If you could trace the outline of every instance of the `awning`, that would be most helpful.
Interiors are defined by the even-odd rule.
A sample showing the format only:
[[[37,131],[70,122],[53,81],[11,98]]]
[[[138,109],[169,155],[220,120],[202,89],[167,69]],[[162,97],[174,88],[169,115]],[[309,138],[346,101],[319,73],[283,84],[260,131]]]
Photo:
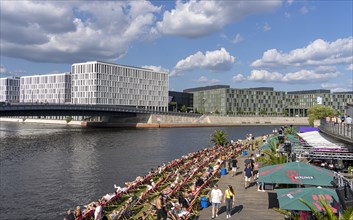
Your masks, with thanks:
[[[299,162],[290,162],[292,163],[276,164],[278,165],[267,166],[259,169],[259,182],[267,183],[282,184],[294,184],[305,185],[328,186],[332,186],[331,181],[333,181],[333,177],[335,176],[334,172],[329,170],[318,167],[310,164]]]
[[[319,200],[319,198],[323,198],[329,206],[330,206],[334,213],[337,213],[339,208],[339,199],[335,190],[331,189],[323,188],[293,188],[289,189],[278,189],[276,190],[280,208],[286,210],[291,210],[310,211],[309,207],[308,207],[298,199],[301,198],[314,207],[317,211],[323,211],[324,209],[322,205]]]
[[[338,145],[333,143],[326,139],[317,131],[310,131],[312,132],[300,133],[296,134],[301,137],[308,145],[313,147],[316,148],[335,148],[337,149],[342,148]]]

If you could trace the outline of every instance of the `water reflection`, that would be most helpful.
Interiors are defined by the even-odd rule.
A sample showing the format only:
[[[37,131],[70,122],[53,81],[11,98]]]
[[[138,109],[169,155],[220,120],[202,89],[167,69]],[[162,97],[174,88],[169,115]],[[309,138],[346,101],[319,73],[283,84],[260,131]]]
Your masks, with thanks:
[[[0,219],[62,219],[66,210],[77,205],[84,205],[96,200],[105,194],[113,191],[113,184],[122,185],[140,175],[145,175],[150,169],[188,153],[193,152],[210,145],[210,136],[216,128],[185,128],[151,129],[84,129],[59,125],[48,125],[13,123],[2,123],[0,125],[0,136],[1,140],[0,153],[1,170]],[[229,135],[229,139],[236,140],[240,138],[244,138],[247,133],[251,133],[256,136],[271,132],[276,126],[241,126],[237,127],[218,128],[226,131]]]

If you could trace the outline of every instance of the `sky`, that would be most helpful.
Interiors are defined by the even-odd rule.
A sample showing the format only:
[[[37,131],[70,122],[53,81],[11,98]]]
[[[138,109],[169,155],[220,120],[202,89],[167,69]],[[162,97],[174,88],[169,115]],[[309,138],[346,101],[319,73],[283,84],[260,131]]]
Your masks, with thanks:
[[[272,87],[278,91],[290,91],[320,89],[329,89],[333,92],[353,91],[353,2],[349,0],[329,0],[307,1],[288,0],[200,1],[144,1],[140,0],[130,1],[43,1],[0,0],[0,77],[7,77],[69,72],[73,63],[97,60],[138,67],[142,67],[169,73],[169,91],[181,91],[190,88],[214,85],[228,85],[232,88]]]

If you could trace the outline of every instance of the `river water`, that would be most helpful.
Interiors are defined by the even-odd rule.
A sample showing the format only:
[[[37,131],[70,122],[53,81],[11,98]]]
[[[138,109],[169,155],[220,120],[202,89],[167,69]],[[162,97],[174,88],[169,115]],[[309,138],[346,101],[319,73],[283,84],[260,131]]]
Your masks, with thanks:
[[[146,174],[151,168],[155,168],[164,162],[170,161],[190,152],[194,152],[211,145],[210,136],[216,129],[224,130],[228,135],[229,140],[244,139],[248,133],[258,136],[269,133],[280,126],[253,126],[185,128],[122,129],[92,129],[58,125],[0,122],[0,190],[0,219],[4,220],[11,219],[63,219],[66,210],[77,205],[85,205],[92,201],[96,201],[104,195],[114,191],[113,184],[122,186],[125,182],[134,180],[136,176]]]

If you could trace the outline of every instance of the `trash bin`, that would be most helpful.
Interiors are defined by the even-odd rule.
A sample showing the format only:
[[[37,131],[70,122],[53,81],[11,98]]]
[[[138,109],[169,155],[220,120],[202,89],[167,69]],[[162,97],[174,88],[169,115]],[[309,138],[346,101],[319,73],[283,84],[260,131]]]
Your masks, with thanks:
[[[221,168],[221,174],[222,176],[226,175],[226,168]]]
[[[243,150],[243,156],[246,156],[247,155],[247,151],[245,150]]]
[[[207,196],[202,196],[200,199],[201,203],[201,207],[203,208],[207,208],[209,204],[209,201]]]

